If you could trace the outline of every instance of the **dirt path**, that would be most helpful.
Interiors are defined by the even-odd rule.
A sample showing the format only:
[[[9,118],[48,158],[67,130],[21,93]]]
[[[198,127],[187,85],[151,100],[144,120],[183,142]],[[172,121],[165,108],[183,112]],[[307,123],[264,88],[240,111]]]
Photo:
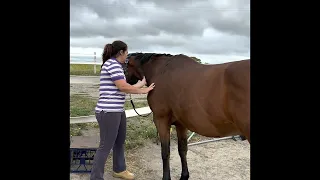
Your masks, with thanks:
[[[190,180],[250,180],[250,144],[246,141],[223,140],[221,141],[213,142],[201,145],[189,146],[189,149],[187,157],[190,175]],[[131,151],[130,154],[126,154],[128,169],[135,173],[137,180],[158,180],[162,179],[162,164],[160,146],[149,141],[143,148]],[[172,142],[171,149],[170,163],[171,169],[171,176],[172,180],[176,180],[180,179],[181,167],[180,159],[175,142]],[[107,169],[105,175],[105,180],[119,180],[111,176],[111,166],[112,162],[110,156],[107,162]],[[71,174],[71,180],[89,180],[89,175],[83,175]]]

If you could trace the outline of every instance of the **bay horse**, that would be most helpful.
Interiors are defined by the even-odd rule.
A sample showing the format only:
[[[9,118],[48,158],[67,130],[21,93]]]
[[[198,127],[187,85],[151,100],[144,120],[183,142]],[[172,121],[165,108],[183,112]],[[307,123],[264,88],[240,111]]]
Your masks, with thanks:
[[[178,151],[181,159],[182,171],[180,180],[189,180],[189,174],[186,156],[188,148],[187,143],[187,129],[191,131],[204,136],[218,138],[222,137],[239,135],[244,136],[250,144],[250,59],[242,60],[220,64],[210,65],[201,64],[186,55],[181,54],[177,55],[149,53],[131,53],[123,66],[128,83],[132,85],[145,76],[147,84],[155,83],[155,88],[149,92],[147,98],[149,106],[153,113],[153,120],[159,134],[160,139],[163,168],[163,180],[171,180],[169,160],[170,154],[170,129],[171,125],[175,125],[178,139]]]

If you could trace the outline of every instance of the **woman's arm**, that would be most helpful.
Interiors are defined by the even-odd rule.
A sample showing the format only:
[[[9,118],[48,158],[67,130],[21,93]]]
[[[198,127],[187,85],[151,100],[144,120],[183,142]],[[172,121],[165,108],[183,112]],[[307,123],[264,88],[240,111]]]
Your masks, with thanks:
[[[125,79],[125,75],[123,73],[122,68],[119,64],[110,62],[106,62],[104,66],[102,68],[101,73],[107,72],[110,75],[111,79],[115,84],[119,90],[126,93],[137,94],[144,94],[149,92],[148,88],[142,88],[135,87],[127,83]],[[140,86],[140,83],[139,84]]]
[[[137,94],[142,94],[146,93],[145,90],[146,92],[145,88],[142,88],[142,89],[138,87],[136,87],[133,85],[128,84],[124,79],[122,79],[114,81],[115,85],[119,88],[119,90],[126,93]]]
[[[137,88],[141,88],[145,85],[139,82],[135,83],[137,84],[131,85]]]

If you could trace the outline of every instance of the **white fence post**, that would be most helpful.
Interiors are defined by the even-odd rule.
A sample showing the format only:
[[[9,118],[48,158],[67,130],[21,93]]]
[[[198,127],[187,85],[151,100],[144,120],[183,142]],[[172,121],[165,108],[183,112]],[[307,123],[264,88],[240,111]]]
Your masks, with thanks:
[[[96,63],[96,52],[94,52],[94,63]],[[94,64],[94,74],[96,74],[96,64]]]

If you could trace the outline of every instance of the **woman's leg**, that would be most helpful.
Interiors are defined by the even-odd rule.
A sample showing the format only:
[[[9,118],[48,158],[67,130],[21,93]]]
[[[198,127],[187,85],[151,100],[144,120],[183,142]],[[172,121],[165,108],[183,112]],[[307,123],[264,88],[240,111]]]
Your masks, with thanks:
[[[122,114],[121,112],[121,120],[118,131],[118,135],[115,142],[113,149],[113,171],[117,173],[122,172],[126,170],[126,165],[124,153],[124,145],[126,137],[126,115],[124,111]]]
[[[121,113],[116,113],[114,112],[110,113],[102,112],[100,113],[96,113],[96,117],[99,125],[100,133],[100,143],[99,147],[96,152],[94,159],[92,168],[91,173],[90,180],[104,180],[103,177],[104,173],[104,169],[107,158],[116,140],[118,133],[119,126],[121,121]]]

